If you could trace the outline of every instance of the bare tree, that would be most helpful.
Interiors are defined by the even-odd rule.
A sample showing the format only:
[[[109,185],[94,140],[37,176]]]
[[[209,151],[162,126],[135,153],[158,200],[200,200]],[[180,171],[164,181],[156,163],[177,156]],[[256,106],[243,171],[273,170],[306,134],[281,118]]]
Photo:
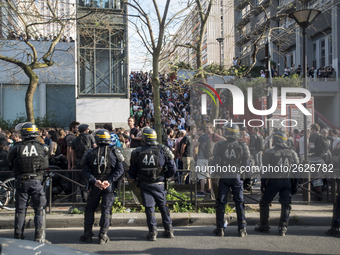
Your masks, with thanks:
[[[72,21],[72,18],[64,16],[59,10],[58,0],[54,1],[46,0],[40,7],[38,2],[34,0],[19,1],[11,0],[4,0],[2,4],[1,30],[2,36],[9,40],[21,40],[27,47],[18,50],[22,50],[25,58],[20,55],[9,56],[0,54],[0,60],[13,64],[20,68],[29,79],[28,88],[26,92],[25,101],[27,121],[35,122],[35,118],[33,106],[33,97],[39,82],[39,77],[35,70],[47,68],[54,65],[53,56],[56,46],[64,34],[66,26]],[[33,40],[40,40],[42,26],[49,26],[54,26],[54,36],[51,36],[50,44],[46,51],[40,56],[40,48],[38,43],[33,42]],[[14,45],[22,47],[24,45],[19,43]]]
[[[154,115],[157,135],[160,142],[162,137],[161,126],[160,101],[160,95],[159,64],[160,56],[164,46],[165,36],[165,32],[169,25],[174,21],[176,17],[183,13],[191,6],[190,1],[187,2],[186,7],[176,12],[175,14],[169,15],[169,7],[172,0],[167,0],[162,15],[157,0],[152,0],[152,7],[148,6],[148,7],[153,8],[153,12],[149,12],[144,9],[142,5],[138,0],[133,0],[129,2],[126,0],[124,2],[139,14],[139,22],[133,22],[133,24],[137,33],[141,39],[148,52],[152,55],[152,84],[154,100],[154,109],[155,113]],[[155,21],[154,18],[152,15],[156,15]],[[157,30],[157,34],[153,31]]]

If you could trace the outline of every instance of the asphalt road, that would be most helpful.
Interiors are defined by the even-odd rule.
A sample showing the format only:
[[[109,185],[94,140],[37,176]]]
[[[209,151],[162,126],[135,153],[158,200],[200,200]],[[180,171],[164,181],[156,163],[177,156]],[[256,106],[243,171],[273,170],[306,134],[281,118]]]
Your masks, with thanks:
[[[47,235],[47,239],[56,244],[77,249],[104,254],[190,254],[201,255],[214,254],[241,255],[245,254],[254,255],[313,254],[340,254],[340,238],[336,237],[329,237],[324,234],[328,227],[289,227],[289,236],[283,237],[277,236],[277,227],[272,227],[270,234],[259,234],[253,230],[254,226],[248,227],[248,236],[244,238],[237,237],[237,227],[228,227],[226,230],[226,236],[222,238],[213,236],[212,232],[214,228],[212,225],[207,227],[181,227],[175,228],[175,233],[176,237],[173,239],[166,239],[161,236],[161,229],[158,234],[158,240],[155,242],[146,241],[145,236],[148,230],[144,227],[130,228],[131,227],[117,228],[112,228],[109,233],[111,240],[107,245],[100,245],[96,244],[97,239],[95,236],[93,244],[84,244],[79,241],[79,237],[84,231],[80,228],[56,229],[48,229]],[[0,230],[0,238],[12,237],[13,231],[5,230]],[[33,230],[30,229],[25,231],[26,239],[33,240]],[[96,236],[99,228],[95,228]]]

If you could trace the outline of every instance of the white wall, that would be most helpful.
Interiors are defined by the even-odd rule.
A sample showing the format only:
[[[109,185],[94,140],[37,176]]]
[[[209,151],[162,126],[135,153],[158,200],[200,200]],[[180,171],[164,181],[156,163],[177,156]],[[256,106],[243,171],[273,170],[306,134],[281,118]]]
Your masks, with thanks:
[[[81,123],[85,123],[89,125],[91,130],[95,128],[95,123],[112,123],[113,127],[117,128],[121,127],[128,128],[127,120],[130,115],[130,99],[100,98],[82,98],[80,99],[76,99],[76,120]]]

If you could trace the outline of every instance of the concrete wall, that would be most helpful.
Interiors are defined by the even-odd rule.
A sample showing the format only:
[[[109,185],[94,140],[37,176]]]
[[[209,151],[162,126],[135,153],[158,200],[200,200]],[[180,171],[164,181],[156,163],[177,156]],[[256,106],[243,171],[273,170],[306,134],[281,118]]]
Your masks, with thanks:
[[[96,123],[112,123],[113,127],[116,128],[121,127],[128,128],[127,124],[127,120],[130,115],[130,99],[100,98],[82,98],[76,100],[76,118],[78,122],[83,123],[90,125],[90,129],[94,129]]]
[[[54,122],[63,127],[68,126],[71,121],[75,119],[75,71],[74,48],[74,43],[61,43],[57,44],[53,57],[54,65],[48,68],[38,69],[35,70],[39,78],[39,85],[34,95],[33,102],[34,111],[36,117],[45,117],[46,114],[53,117]],[[13,120],[20,116],[26,116],[25,100],[25,96],[28,86],[29,80],[25,73],[17,66],[0,60],[0,118],[7,120]],[[1,40],[0,54],[6,56],[15,58],[27,64],[27,52],[31,52],[30,48],[22,41],[16,40]],[[31,41],[38,53],[38,58],[41,59],[42,55],[47,52],[51,42]]]

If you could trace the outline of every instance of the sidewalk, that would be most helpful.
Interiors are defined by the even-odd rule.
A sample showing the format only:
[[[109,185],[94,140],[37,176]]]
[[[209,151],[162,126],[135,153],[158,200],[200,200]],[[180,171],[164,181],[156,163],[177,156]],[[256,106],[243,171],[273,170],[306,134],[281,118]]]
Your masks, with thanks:
[[[313,202],[312,205],[308,205],[302,202],[293,202],[289,225],[310,226],[330,226],[332,218],[333,205],[329,203],[321,203]],[[60,228],[81,227],[83,226],[84,216],[83,214],[67,214],[70,207],[52,207],[52,214],[47,214],[46,218],[47,228]],[[174,226],[200,226],[215,225],[215,214],[197,213],[172,213],[171,215]],[[112,226],[146,226],[146,218],[145,213],[114,213],[112,217]],[[0,229],[12,229],[14,222],[14,211],[0,210]],[[255,226],[259,221],[258,205],[251,205],[252,211],[246,211],[247,224],[250,226]],[[278,226],[280,215],[280,205],[276,201],[270,208],[270,226]],[[34,228],[34,219],[33,210],[29,209],[27,213],[26,222],[27,228]],[[228,225],[236,225],[236,213],[234,212],[227,216],[228,221]],[[159,225],[161,225],[161,218],[160,213],[156,213],[156,217]],[[95,225],[98,225],[99,221],[100,213],[96,213],[96,218]]]

